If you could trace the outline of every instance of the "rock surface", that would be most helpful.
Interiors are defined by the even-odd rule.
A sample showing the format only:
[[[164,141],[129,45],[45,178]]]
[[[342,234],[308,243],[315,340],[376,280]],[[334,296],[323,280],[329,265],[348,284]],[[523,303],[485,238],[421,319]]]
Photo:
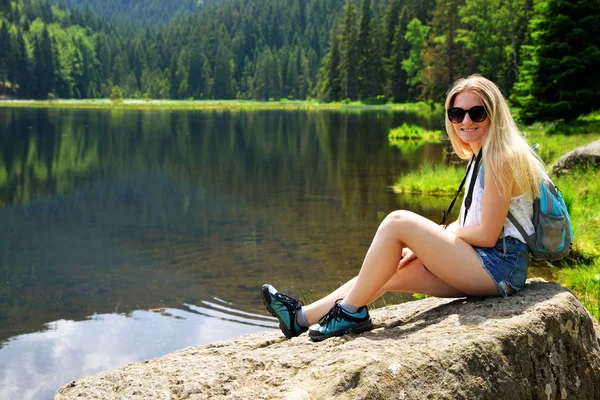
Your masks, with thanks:
[[[558,175],[567,173],[575,167],[581,165],[591,164],[596,166],[600,166],[600,140],[597,140],[569,152],[559,158],[552,168],[554,173]]]
[[[189,348],[152,360],[133,364],[68,383],[56,395],[55,400],[78,399],[340,399],[600,399],[600,328],[576,297],[560,285],[536,279],[528,281],[526,288],[510,298],[427,299],[378,309],[371,312],[376,328],[371,332],[312,343],[306,335],[287,341],[279,331],[244,336],[210,345]]]

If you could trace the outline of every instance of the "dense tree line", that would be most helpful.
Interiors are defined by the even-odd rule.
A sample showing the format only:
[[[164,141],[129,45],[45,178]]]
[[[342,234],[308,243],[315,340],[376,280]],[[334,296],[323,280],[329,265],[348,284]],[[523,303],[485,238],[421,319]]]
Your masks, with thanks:
[[[0,1],[0,78],[3,92],[11,96],[25,98],[85,98],[108,97],[117,84],[126,97],[190,99],[293,99],[318,98],[326,101],[361,100],[369,102],[440,101],[448,87],[458,77],[477,72],[497,82],[505,94],[524,109],[523,117],[527,120],[576,117],[578,113],[600,108],[600,83],[593,75],[600,62],[600,2],[596,0],[217,0],[202,2],[202,11],[173,17],[168,24],[148,23],[141,26],[106,20],[85,9],[69,9],[66,4],[101,4],[95,1],[62,1],[52,5],[41,0]],[[103,1],[117,11],[128,5],[127,11],[133,19],[141,1]],[[193,3],[183,1],[180,10],[189,11]]]
[[[104,17],[110,21],[116,21],[137,26],[143,26],[153,24],[166,24],[174,17],[188,13],[200,11],[204,5],[218,0],[171,0],[167,1],[163,0],[49,0],[51,4],[59,3],[70,9],[78,9],[82,11],[89,10],[99,17]]]

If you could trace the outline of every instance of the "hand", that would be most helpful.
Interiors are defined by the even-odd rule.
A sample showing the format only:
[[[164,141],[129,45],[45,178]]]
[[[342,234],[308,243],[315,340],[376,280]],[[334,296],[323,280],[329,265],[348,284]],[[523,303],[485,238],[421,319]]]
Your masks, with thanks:
[[[406,247],[405,246],[402,250],[402,258],[399,263],[397,268],[400,269],[406,266],[408,263],[417,258],[413,251]]]

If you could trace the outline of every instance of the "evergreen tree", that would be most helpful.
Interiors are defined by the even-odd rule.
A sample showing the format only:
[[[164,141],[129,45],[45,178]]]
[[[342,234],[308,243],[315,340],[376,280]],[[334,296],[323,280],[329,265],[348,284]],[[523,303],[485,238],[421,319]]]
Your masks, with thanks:
[[[7,23],[0,23],[0,48],[2,48],[2,51],[0,51],[0,81],[2,82],[3,94],[6,94],[9,75],[11,63],[11,56],[14,56],[12,50],[11,41],[7,27]]]
[[[287,63],[286,74],[286,79],[285,90],[287,97],[292,98],[298,98],[297,90],[298,91],[298,53],[297,51],[293,51],[289,53],[289,58]]]
[[[234,98],[235,93],[234,89],[235,85],[233,81],[233,63],[228,34],[224,25],[222,25],[219,33],[218,46],[215,64],[214,75],[214,85],[213,90],[216,98],[225,99],[229,99]]]
[[[54,57],[52,51],[52,46],[48,31],[45,26],[42,31],[41,38],[35,38],[34,41],[35,63],[35,84],[36,84],[34,96],[38,98],[46,99],[50,93],[55,92],[55,68]]]
[[[184,56],[181,60],[182,63],[188,62],[187,69],[187,83],[189,95],[195,98],[200,98],[202,93],[204,93],[202,97],[205,98],[210,98],[210,96],[206,90],[208,80],[212,79],[212,74],[210,71],[210,64],[203,58],[199,44],[191,45],[191,53],[188,60]],[[182,66],[183,71],[182,72],[185,76],[185,66]]]
[[[381,95],[383,98],[385,93],[386,75],[384,52],[385,54],[384,41],[385,38],[382,31],[382,27],[379,18],[376,17],[371,20],[371,26],[370,30],[371,34],[371,43],[369,49],[369,60],[367,67],[369,79],[368,90],[368,98],[374,99]]]
[[[460,26],[459,10],[464,4],[464,0],[437,0],[436,7],[433,13],[430,27],[431,31],[429,36],[428,45],[423,55],[424,59],[425,71],[423,78],[424,84],[423,97],[432,101],[443,101],[445,92],[455,80],[472,72],[469,68],[468,57],[461,44],[457,40],[457,30]]]
[[[399,21],[396,25],[390,57],[386,59],[386,68],[387,74],[386,93],[396,102],[406,102],[408,99],[408,90],[406,72],[402,66],[402,62],[407,56],[409,45],[405,39],[408,23],[408,14],[406,8],[403,8],[399,17]]]
[[[310,62],[307,56],[303,53],[301,53],[300,62],[300,74],[298,78],[298,97],[302,99],[309,97],[312,90],[312,83],[310,69]]]
[[[202,88],[201,97],[207,99],[213,98],[213,92],[214,82],[212,76],[212,69],[209,60],[205,57],[204,62],[202,69]]]
[[[27,53],[25,41],[20,30],[17,30],[15,52],[16,56],[15,65],[16,66],[14,75],[15,77],[15,81],[19,84],[18,96],[22,98],[30,97],[34,96],[33,89],[34,91],[34,80],[31,63]]]
[[[546,0],[535,5],[536,15],[530,26],[531,43],[525,51],[528,57],[524,61],[520,76],[513,99],[522,107],[520,118],[527,123],[537,120],[572,119],[586,113],[600,108],[600,82],[597,78],[597,69],[600,64],[600,1],[591,1]]]
[[[404,6],[404,0],[390,0],[388,4],[384,18],[386,40],[385,45],[386,52],[384,57],[389,58],[392,52],[394,37],[396,32],[396,28],[399,21],[400,14]]]
[[[245,99],[249,99],[254,97],[254,88],[252,63],[247,55],[244,60],[243,69],[242,75],[239,87],[239,98]]]
[[[358,45],[357,19],[356,8],[353,0],[347,0],[344,9],[341,43],[341,47],[340,70],[342,86],[342,94],[345,99],[356,100],[358,97]]]
[[[330,49],[326,59],[324,62],[325,74],[324,86],[322,90],[322,97],[331,101],[338,101],[342,99],[342,81],[340,71],[341,56],[338,25],[336,20],[331,32],[331,40]]]
[[[362,0],[362,9],[360,21],[360,26],[358,36],[357,48],[358,68],[358,96],[362,99],[368,99],[373,95],[370,91],[370,84],[369,79],[372,78],[373,74],[370,70],[372,63],[370,59],[372,55],[370,50],[372,49],[370,28],[372,28],[371,23],[372,18],[371,11],[371,0]]]

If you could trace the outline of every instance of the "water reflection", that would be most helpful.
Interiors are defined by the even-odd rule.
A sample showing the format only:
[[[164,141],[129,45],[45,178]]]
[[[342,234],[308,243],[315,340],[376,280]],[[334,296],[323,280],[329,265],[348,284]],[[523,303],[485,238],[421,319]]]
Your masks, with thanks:
[[[269,321],[257,323],[255,314],[266,315],[257,293],[261,284],[268,281],[309,303],[355,275],[381,216],[397,208],[408,208],[437,219],[445,205],[422,197],[396,196],[389,189],[397,176],[428,161],[441,161],[443,144],[424,143],[408,150],[390,146],[387,139],[388,130],[406,120],[430,127],[432,119],[407,114],[374,112],[359,114],[328,112],[203,112],[0,109],[0,222],[4,229],[0,230],[0,343],[2,360],[16,360],[19,353],[29,360],[26,368],[3,362],[0,377],[9,399],[15,392],[10,388],[34,381],[55,389],[68,381],[91,372],[150,357],[188,345],[205,343],[243,332],[270,326]],[[123,325],[131,332],[142,332],[139,346],[128,347],[119,343]],[[225,305],[214,298],[227,299],[238,311],[219,315]],[[103,347],[93,347],[99,336],[116,341]],[[60,361],[57,348],[70,349],[70,360]],[[388,303],[409,299],[408,294],[389,297]],[[164,315],[142,310],[167,309]]]
[[[60,320],[47,324],[45,331],[15,336],[0,349],[0,399],[51,399],[58,388],[71,380],[136,361],[157,357],[189,346],[210,343],[227,338],[265,330],[277,326],[273,318],[241,312],[231,308],[231,304],[216,304],[219,300],[205,302],[200,306],[185,304],[183,309],[167,308],[153,312],[140,310],[126,314],[96,314],[83,321]]]

